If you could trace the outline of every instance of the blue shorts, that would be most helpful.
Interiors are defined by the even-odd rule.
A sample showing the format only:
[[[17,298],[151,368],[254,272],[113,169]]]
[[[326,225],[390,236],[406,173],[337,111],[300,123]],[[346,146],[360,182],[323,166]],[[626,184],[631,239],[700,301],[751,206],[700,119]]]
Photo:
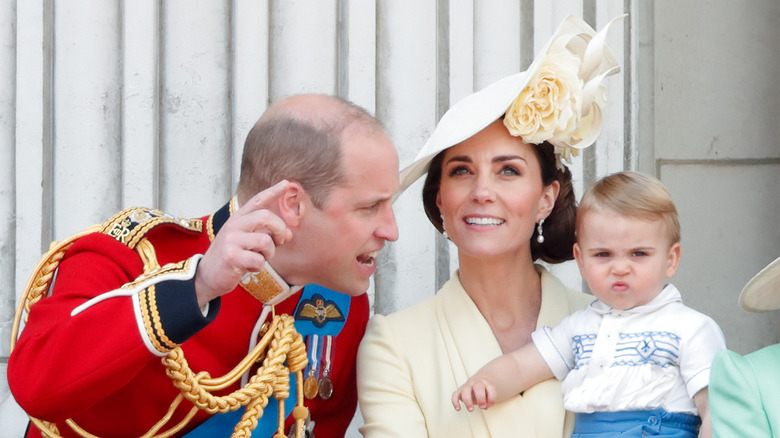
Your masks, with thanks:
[[[699,416],[686,413],[670,413],[663,409],[654,409],[656,410],[611,412],[577,413],[575,428],[571,438],[620,438],[652,436],[682,438],[696,438],[701,421]]]

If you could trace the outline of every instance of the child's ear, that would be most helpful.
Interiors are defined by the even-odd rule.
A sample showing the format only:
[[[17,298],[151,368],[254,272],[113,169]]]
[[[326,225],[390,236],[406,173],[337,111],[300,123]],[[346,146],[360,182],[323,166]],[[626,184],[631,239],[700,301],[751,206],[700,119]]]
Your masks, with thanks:
[[[670,278],[674,276],[678,268],[681,256],[681,246],[679,242],[674,242],[676,243],[672,244],[668,252],[667,258],[667,262],[666,277]]]
[[[583,266],[581,248],[580,248],[578,243],[574,242],[572,250],[573,250],[573,255],[581,271]]]
[[[298,182],[292,181],[290,183],[278,200],[278,205],[280,216],[288,227],[296,227],[300,224],[301,220],[308,210],[308,196],[302,186]]]

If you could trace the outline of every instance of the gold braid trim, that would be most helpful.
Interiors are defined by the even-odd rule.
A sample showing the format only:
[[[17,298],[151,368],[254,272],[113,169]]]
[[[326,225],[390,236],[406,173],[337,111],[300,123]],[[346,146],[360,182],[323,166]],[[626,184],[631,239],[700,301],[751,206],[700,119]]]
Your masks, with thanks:
[[[187,219],[175,217],[157,210],[137,207],[131,207],[120,212],[103,224],[100,231],[114,238],[123,243],[133,250],[142,238],[152,229],[159,225],[166,224],[174,224],[184,229],[195,232],[201,232],[203,224],[201,220],[197,219]]]
[[[136,249],[144,264],[144,273],[147,274],[154,272],[160,269],[161,267],[156,257],[156,252],[152,244],[145,238],[140,240],[135,249]]]
[[[170,351],[162,346],[159,340],[157,336],[156,336],[152,327],[152,322],[149,313],[147,295],[147,290],[142,290],[139,294],[140,308],[144,325],[144,327],[149,335],[149,339],[157,351],[164,352]]]
[[[295,419],[295,436],[301,438],[308,411],[303,404],[303,369],[309,364],[302,336],[294,329],[294,317],[283,314],[273,317],[268,330],[256,347],[229,373],[219,378],[211,378],[207,372],[194,373],[189,367],[181,348],[177,348],[162,359],[167,374],[180,393],[172,403],[166,415],[141,438],[166,438],[180,431],[188,423],[198,410],[204,410],[211,414],[230,412],[246,405],[246,410],[231,437],[250,437],[252,432],[257,426],[271,395],[278,399],[280,413],[276,436],[284,437],[284,401],[289,395],[289,374],[295,374],[297,384],[297,402],[292,414]],[[265,360],[245,386],[221,398],[212,394],[229,386],[239,379],[265,353]],[[184,398],[194,405],[184,420],[165,431],[159,432],[167,423]],[[45,437],[62,438],[54,424],[31,417],[32,423],[37,426]],[[67,425],[83,438],[98,438],[81,428],[71,420],[66,420]]]
[[[163,329],[156,303],[156,290],[153,284],[146,289],[139,292],[139,298],[140,308],[144,325],[150,339],[156,350],[165,353],[169,352],[178,347],[178,345],[167,337]]]
[[[95,225],[62,241],[53,241],[50,245],[49,250],[43,254],[41,259],[32,274],[19,301],[13,323],[10,344],[10,350],[12,351],[17,341],[22,318],[27,322],[27,317],[32,306],[40,300],[48,295],[50,285],[58,265],[68,248],[79,238],[98,231],[101,229],[101,225]]]
[[[156,289],[154,284],[147,289],[149,293],[148,298],[154,329],[160,342],[163,344],[164,351],[168,351],[175,348],[179,345],[168,338],[164,331],[156,303]]]
[[[60,438],[59,431],[55,424],[30,417],[33,424],[38,427],[41,432],[42,436],[52,438]]]
[[[164,331],[156,303],[156,288],[153,283],[138,293],[140,312],[148,337],[156,350],[164,354],[174,349],[179,345],[168,338]],[[154,246],[145,238],[138,242],[136,248],[144,264],[144,273],[130,283],[123,285],[122,288],[135,288],[139,284],[153,277],[166,274],[188,272],[190,269],[191,259],[176,263],[169,263],[161,267],[156,257]]]
[[[189,366],[180,347],[175,348],[162,358],[167,374],[180,393],[172,402],[167,412],[142,438],[167,438],[183,429],[200,409],[212,414],[233,411],[243,406],[248,407],[241,420],[235,427],[232,437],[249,437],[257,425],[271,395],[278,399],[280,412],[276,437],[284,437],[284,400],[289,397],[289,376],[294,373],[297,383],[296,406],[293,410],[295,437],[303,437],[304,421],[308,415],[308,410],[303,403],[303,370],[309,362],[302,337],[295,329],[293,316],[283,315],[274,315],[267,330],[255,348],[229,373],[219,378],[211,378],[207,372],[194,373]],[[85,235],[103,230],[104,226],[96,225],[61,242],[53,242],[34,271],[20,300],[12,327],[11,352],[17,341],[22,317],[26,321],[31,307],[47,295],[55,272],[66,251],[75,240]],[[144,276],[160,269],[152,246],[146,239],[142,238],[133,243],[145,265]],[[234,383],[262,358],[263,363],[245,386],[226,396],[214,396],[212,392],[221,391]],[[185,398],[194,405],[183,420],[160,433]],[[62,438],[56,424],[30,417],[32,423],[48,438]],[[65,423],[82,438],[98,438],[77,425],[73,420],[69,419]],[[143,317],[149,322],[148,314]]]

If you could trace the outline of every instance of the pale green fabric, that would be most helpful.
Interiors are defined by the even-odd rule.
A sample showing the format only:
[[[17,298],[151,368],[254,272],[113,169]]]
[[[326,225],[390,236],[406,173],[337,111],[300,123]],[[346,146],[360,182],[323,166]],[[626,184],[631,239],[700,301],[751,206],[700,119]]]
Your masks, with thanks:
[[[716,357],[711,368],[709,392],[710,407],[714,438],[780,438],[780,343],[743,356],[731,351],[723,350]]]

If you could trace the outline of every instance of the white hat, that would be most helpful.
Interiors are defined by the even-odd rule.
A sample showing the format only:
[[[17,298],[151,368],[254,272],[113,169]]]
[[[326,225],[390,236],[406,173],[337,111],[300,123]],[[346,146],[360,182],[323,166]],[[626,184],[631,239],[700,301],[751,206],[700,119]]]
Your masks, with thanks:
[[[780,257],[778,257],[759,272],[745,285],[740,294],[739,299],[740,305],[746,310],[753,312],[762,312],[780,309]]]
[[[431,161],[438,153],[471,137],[507,113],[505,124],[512,135],[522,137],[526,143],[537,144],[547,141],[553,144],[559,157],[568,160],[569,155],[577,155],[577,150],[592,145],[602,128],[601,107],[604,103],[604,88],[601,83],[605,77],[619,72],[620,68],[614,56],[605,43],[605,37],[610,25],[625,16],[615,18],[597,33],[580,18],[568,16],[561,24],[538,56],[527,70],[504,78],[460,100],[443,115],[434,132],[419,152],[413,163],[401,171],[399,192],[404,190],[420,177],[427,172]],[[542,96],[533,91],[552,91]],[[543,105],[533,105],[541,101]]]

